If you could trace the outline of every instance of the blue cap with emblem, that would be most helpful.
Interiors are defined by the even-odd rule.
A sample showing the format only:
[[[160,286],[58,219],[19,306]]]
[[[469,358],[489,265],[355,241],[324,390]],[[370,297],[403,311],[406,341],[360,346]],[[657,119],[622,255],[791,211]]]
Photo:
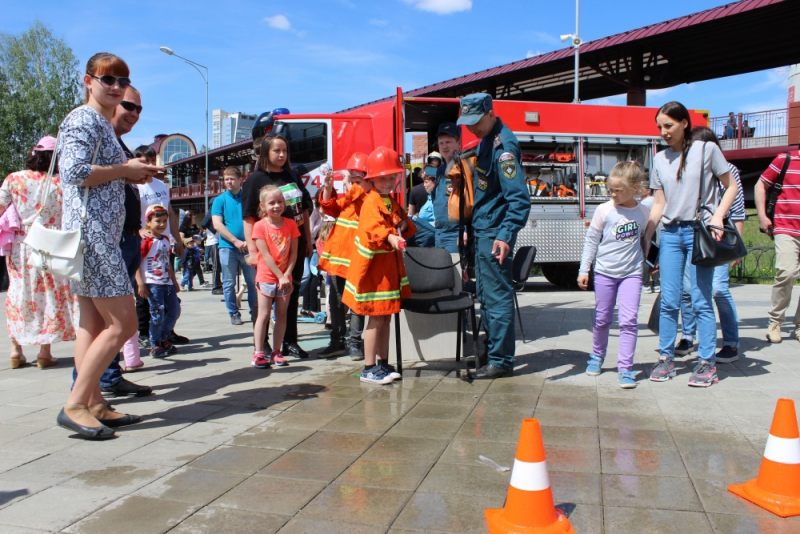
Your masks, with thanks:
[[[492,110],[492,98],[489,94],[481,93],[464,96],[460,102],[460,108],[461,114],[457,122],[458,125],[473,125],[477,123],[487,111]]]
[[[440,124],[438,128],[437,137],[440,135],[448,135],[458,139],[461,137],[460,129],[459,126],[451,122],[449,122]]]

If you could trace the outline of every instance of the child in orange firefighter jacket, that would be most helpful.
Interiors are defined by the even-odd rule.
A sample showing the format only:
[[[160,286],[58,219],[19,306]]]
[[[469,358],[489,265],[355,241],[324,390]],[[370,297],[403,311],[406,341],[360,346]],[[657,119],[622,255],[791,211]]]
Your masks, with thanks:
[[[401,310],[401,299],[412,297],[400,250],[406,245],[402,235],[409,237],[416,233],[416,228],[400,205],[389,196],[403,176],[404,170],[396,152],[386,147],[378,147],[368,158],[366,179],[372,181],[373,191],[368,194],[362,204],[355,240],[356,252],[351,256],[342,302],[357,314],[369,316],[369,321],[364,334],[364,347],[365,367],[361,375],[361,381],[382,384],[387,384],[401,377],[388,362],[389,340],[391,316]]]
[[[342,355],[349,351],[352,360],[364,360],[362,335],[364,326],[364,317],[351,311],[350,324],[349,349],[345,342],[347,309],[342,302],[348,269],[355,251],[355,240],[361,207],[367,195],[372,189],[371,181],[363,180],[367,173],[367,154],[357,152],[352,155],[347,164],[348,176],[345,180],[346,195],[339,200],[333,187],[333,172],[329,173],[325,180],[320,201],[322,212],[326,215],[336,218],[335,224],[325,243],[318,268],[328,273],[330,277],[329,303],[331,328],[330,345],[316,354],[320,358],[329,358]]]

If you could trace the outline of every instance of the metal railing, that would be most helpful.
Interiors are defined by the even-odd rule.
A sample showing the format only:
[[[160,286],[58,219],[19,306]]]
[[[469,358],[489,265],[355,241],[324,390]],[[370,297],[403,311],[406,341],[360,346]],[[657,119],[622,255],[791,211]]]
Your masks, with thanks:
[[[718,137],[723,150],[736,150],[778,146],[786,146],[788,142],[788,109],[773,110],[749,113],[740,113],[733,116],[734,120],[731,124],[730,116],[714,117],[710,119],[710,127]]]
[[[775,274],[775,247],[753,247],[748,249],[748,252],[739,265],[730,269],[730,280],[743,283],[758,283],[761,281],[773,281]]]

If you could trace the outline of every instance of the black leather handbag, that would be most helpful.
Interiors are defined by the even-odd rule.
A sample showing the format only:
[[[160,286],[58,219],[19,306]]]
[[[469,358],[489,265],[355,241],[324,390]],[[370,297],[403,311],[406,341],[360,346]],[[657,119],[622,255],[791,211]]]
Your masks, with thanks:
[[[727,264],[744,257],[748,252],[741,236],[731,220],[727,217],[723,219],[723,227],[706,224],[703,217],[705,210],[712,214],[712,210],[705,206],[701,206],[701,201],[705,171],[705,144],[704,142],[701,163],[702,164],[700,190],[698,197],[696,220],[695,224],[692,254],[692,262],[695,266],[712,267]],[[723,238],[718,242],[712,234],[712,230],[723,231]]]

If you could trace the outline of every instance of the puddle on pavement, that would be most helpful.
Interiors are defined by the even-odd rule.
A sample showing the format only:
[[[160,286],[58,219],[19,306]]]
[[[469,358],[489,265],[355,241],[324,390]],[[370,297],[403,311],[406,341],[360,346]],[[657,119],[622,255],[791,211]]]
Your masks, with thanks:
[[[154,477],[158,472],[154,469],[141,469],[134,466],[114,466],[99,470],[86,471],[78,475],[76,479],[80,480],[89,486],[96,487],[120,487],[125,486],[136,480],[146,479]]]

